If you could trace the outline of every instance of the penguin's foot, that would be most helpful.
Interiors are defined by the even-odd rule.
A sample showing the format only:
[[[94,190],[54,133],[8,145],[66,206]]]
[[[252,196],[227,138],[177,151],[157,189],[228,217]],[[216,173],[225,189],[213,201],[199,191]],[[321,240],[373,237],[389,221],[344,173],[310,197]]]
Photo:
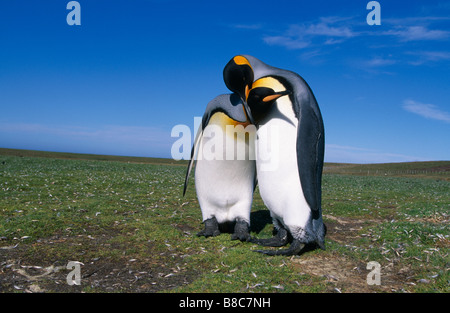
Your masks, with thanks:
[[[242,220],[238,218],[236,221],[235,227],[234,228],[234,232],[231,236],[231,240],[235,240],[239,239],[241,241],[250,241],[251,237],[249,231],[249,224],[244,220]]]
[[[316,243],[319,248],[323,250],[326,250],[325,243],[323,240],[321,241],[317,241]]]
[[[317,244],[320,249],[325,250],[326,250],[325,243],[325,236],[327,232],[327,228],[325,224],[323,224],[323,232],[322,234],[317,236],[318,237]]]
[[[271,256],[283,255],[284,256],[290,256],[299,254],[301,250],[305,247],[305,244],[296,239],[295,238],[288,249],[278,250],[253,250],[256,252],[262,253]]]
[[[285,245],[287,244],[289,239],[287,230],[283,228],[279,228],[277,232],[276,236],[272,237],[274,238],[264,239],[250,238],[250,242],[258,244],[264,246],[276,247],[280,247]]]
[[[220,235],[219,226],[219,225],[216,218],[214,217],[211,218],[204,221],[205,226],[203,230],[197,233],[197,236],[202,237],[200,236],[208,237],[212,237]]]

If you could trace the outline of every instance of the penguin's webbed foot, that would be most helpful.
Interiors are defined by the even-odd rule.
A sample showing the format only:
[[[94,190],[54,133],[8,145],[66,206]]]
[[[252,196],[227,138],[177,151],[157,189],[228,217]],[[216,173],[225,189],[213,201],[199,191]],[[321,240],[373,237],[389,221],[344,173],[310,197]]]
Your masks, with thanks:
[[[250,241],[251,239],[250,233],[249,230],[249,224],[244,220],[238,218],[236,221],[235,227],[234,228],[234,232],[231,236],[231,240],[235,240],[246,241]]]
[[[289,239],[287,230],[283,228],[279,228],[281,229],[278,229],[277,233],[274,237],[267,239],[262,239],[252,238],[251,237],[250,242],[264,246],[276,247],[280,247],[283,246],[287,244]]]
[[[299,254],[301,251],[305,246],[305,244],[296,239],[295,238],[288,249],[278,250],[253,250],[256,252],[262,253],[271,256],[283,255],[284,256],[290,256]]]
[[[205,226],[203,230],[197,233],[197,236],[202,237],[200,236],[208,237],[212,237],[220,235],[219,225],[216,218],[214,217],[211,218],[204,221]]]

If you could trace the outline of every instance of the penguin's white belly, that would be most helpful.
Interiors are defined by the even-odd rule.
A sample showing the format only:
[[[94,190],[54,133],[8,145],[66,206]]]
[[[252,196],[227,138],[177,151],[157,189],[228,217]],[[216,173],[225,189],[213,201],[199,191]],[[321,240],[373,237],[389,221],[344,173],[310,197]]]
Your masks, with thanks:
[[[290,103],[286,100],[287,98],[280,98],[272,108],[265,120],[261,121],[260,126],[257,132],[256,151],[256,162],[259,188],[261,196],[265,204],[270,210],[272,218],[280,221],[286,227],[291,230],[298,228],[305,229],[310,217],[310,210],[303,193],[298,170],[297,153],[296,149],[298,120],[295,116]]]
[[[211,119],[209,124],[204,130],[203,135],[199,144],[199,153],[197,157],[197,162],[195,170],[195,182],[197,195],[202,212],[203,220],[215,217],[219,223],[230,221],[234,221],[238,217],[250,224],[250,213],[254,186],[255,166],[254,158],[250,158],[249,137],[242,136],[227,132],[226,127],[230,122],[224,115],[216,113]],[[233,144],[234,153],[230,153],[230,144]],[[238,151],[243,148],[245,148],[245,152],[239,154]]]

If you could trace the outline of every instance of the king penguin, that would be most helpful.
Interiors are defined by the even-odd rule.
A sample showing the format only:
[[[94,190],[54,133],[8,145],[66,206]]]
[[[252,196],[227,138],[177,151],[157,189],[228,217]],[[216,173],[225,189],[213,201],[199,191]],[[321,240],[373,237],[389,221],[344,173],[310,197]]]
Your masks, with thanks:
[[[269,255],[296,255],[307,245],[325,248],[324,240],[326,232],[326,228],[322,220],[321,197],[321,182],[324,153],[324,129],[322,117],[316,100],[308,84],[296,73],[270,66],[249,55],[234,56],[225,67],[233,79],[227,86],[238,80],[234,76],[247,75],[241,78],[239,92],[245,96],[249,118],[258,126],[256,144],[256,163],[260,195],[269,210],[277,233],[275,237],[270,239],[254,239],[250,241],[266,246],[284,246],[292,239],[290,248],[282,250],[256,250]],[[248,84],[249,79],[254,81],[249,89]]]
[[[250,237],[249,229],[250,223],[250,213],[256,181],[256,169],[254,153],[254,145],[256,130],[255,126],[249,123],[243,106],[243,102],[240,96],[234,93],[218,96],[208,103],[192,149],[185,180],[183,195],[185,194],[191,170],[195,161],[195,183],[196,191],[202,213],[204,229],[196,235],[208,237],[220,235],[219,225],[234,223],[234,233],[230,236],[232,240],[248,241]]]

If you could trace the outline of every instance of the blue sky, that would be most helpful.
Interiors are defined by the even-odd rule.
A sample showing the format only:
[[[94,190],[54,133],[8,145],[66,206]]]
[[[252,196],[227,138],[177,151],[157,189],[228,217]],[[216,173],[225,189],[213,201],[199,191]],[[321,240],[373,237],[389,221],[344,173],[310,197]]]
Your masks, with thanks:
[[[170,157],[171,146],[178,138],[171,137],[171,129],[178,124],[188,125],[194,132],[194,116],[201,116],[208,102],[217,95],[228,92],[222,77],[223,66],[236,54],[250,54],[271,65],[298,72],[310,85],[319,103],[324,120],[326,135],[326,162],[371,163],[450,159],[450,1],[379,1],[381,8],[381,25],[369,26],[366,21],[368,1],[215,1],[141,0],[127,1],[81,0],[81,26],[69,26],[66,21],[68,0],[1,0],[0,7],[0,147],[86,153],[158,157]]]

